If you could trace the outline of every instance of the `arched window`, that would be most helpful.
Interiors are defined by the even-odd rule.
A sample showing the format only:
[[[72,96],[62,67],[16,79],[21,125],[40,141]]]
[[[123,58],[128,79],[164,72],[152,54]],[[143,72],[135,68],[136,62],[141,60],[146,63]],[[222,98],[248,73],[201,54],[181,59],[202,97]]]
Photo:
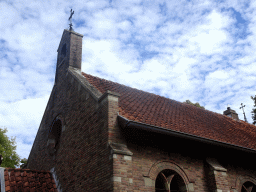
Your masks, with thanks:
[[[59,147],[60,138],[62,130],[62,123],[60,119],[56,119],[52,125],[50,131],[49,129],[48,142],[47,144],[50,151],[49,151],[52,156],[58,149]]]
[[[185,182],[183,180],[181,176],[174,171],[168,169],[164,169],[166,170],[161,171],[158,175],[155,182],[155,191],[158,192],[186,192]]]
[[[242,187],[241,192],[256,192],[256,187],[252,182],[248,181],[246,182],[242,185]]]

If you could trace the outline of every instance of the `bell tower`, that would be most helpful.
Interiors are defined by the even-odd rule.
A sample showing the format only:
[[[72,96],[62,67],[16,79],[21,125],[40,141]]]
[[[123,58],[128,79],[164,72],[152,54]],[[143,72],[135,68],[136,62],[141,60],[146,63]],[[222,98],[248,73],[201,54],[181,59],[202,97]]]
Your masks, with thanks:
[[[60,43],[57,52],[58,52],[57,59],[56,72],[55,81],[55,85],[58,81],[58,77],[63,77],[66,73],[69,67],[72,67],[81,70],[82,52],[82,41],[83,35],[80,34],[75,32],[74,31],[72,27],[72,17],[74,13],[71,8],[69,20],[70,22],[69,26],[70,26],[68,30],[64,29]]]
[[[82,52],[82,41],[83,35],[77,33],[72,30],[68,30],[64,29],[62,37],[57,51],[58,52],[56,70],[55,84],[58,80],[58,77],[60,73],[64,73],[65,74],[69,67],[73,67],[78,69],[81,70]]]

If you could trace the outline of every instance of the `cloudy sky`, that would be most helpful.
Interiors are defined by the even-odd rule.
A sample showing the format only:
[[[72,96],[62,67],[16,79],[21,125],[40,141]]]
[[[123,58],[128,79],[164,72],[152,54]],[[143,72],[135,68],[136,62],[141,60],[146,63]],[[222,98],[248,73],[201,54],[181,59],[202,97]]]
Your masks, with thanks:
[[[99,0],[85,1],[75,0],[68,2],[53,0],[49,1],[9,0],[0,2],[0,127],[8,129],[7,135],[11,138],[16,136],[17,152],[21,158],[28,158],[35,137],[54,83],[57,53],[57,49],[64,29],[68,28],[68,20],[71,8],[75,11],[73,18],[74,30],[83,35],[83,48],[82,71],[100,77],[176,100],[182,102],[188,99],[193,102],[198,102],[207,109],[222,114],[228,105],[238,113],[239,118],[243,120],[243,112],[239,108],[242,103],[246,105],[245,111],[248,122],[252,124],[251,111],[254,103],[250,97],[255,95],[256,85],[256,1],[222,0],[158,0],[153,1],[129,0]]]

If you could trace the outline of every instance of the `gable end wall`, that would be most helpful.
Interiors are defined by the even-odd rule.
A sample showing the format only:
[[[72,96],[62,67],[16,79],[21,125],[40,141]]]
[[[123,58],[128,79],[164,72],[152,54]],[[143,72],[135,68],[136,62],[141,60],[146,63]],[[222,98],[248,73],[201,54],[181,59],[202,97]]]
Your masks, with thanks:
[[[74,75],[71,71],[59,68],[59,80],[55,85],[52,95],[49,101],[28,160],[28,169],[49,170],[54,167],[63,191],[79,191],[82,189],[89,191],[112,190],[111,180],[113,172],[112,159],[109,158],[110,154],[110,149],[108,143],[108,102],[99,103],[95,98],[95,94],[98,97],[97,93],[93,93],[82,84]],[[55,155],[51,156],[48,151],[47,145],[49,128],[56,116],[63,116],[62,132],[60,138],[59,148]]]

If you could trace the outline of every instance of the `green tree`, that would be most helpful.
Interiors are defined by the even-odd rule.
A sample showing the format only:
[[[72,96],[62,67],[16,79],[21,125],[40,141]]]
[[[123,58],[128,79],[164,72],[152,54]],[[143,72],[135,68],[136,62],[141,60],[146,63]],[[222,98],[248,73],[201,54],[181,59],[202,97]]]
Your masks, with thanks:
[[[206,109],[202,106],[197,102],[198,103],[193,103],[189,100],[187,100],[184,102],[182,103],[186,103],[192,105],[193,105],[200,108],[204,109]]]
[[[4,129],[0,128],[0,153],[3,157],[3,161],[2,162],[1,167],[5,167],[16,168],[15,166],[18,166],[20,161],[20,157],[18,155],[15,150],[16,150],[16,143],[15,141],[16,137],[14,138],[9,139],[7,135],[5,134],[7,131],[7,129],[5,127]]]
[[[251,112],[252,114],[253,123],[255,126],[256,122],[256,108],[253,108]],[[256,94],[255,97],[250,96],[252,97],[251,98],[254,102],[254,107],[256,107]]]
[[[21,159],[21,163],[20,168],[24,168],[24,167],[27,163],[28,160],[26,158],[22,158],[24,159]]]

